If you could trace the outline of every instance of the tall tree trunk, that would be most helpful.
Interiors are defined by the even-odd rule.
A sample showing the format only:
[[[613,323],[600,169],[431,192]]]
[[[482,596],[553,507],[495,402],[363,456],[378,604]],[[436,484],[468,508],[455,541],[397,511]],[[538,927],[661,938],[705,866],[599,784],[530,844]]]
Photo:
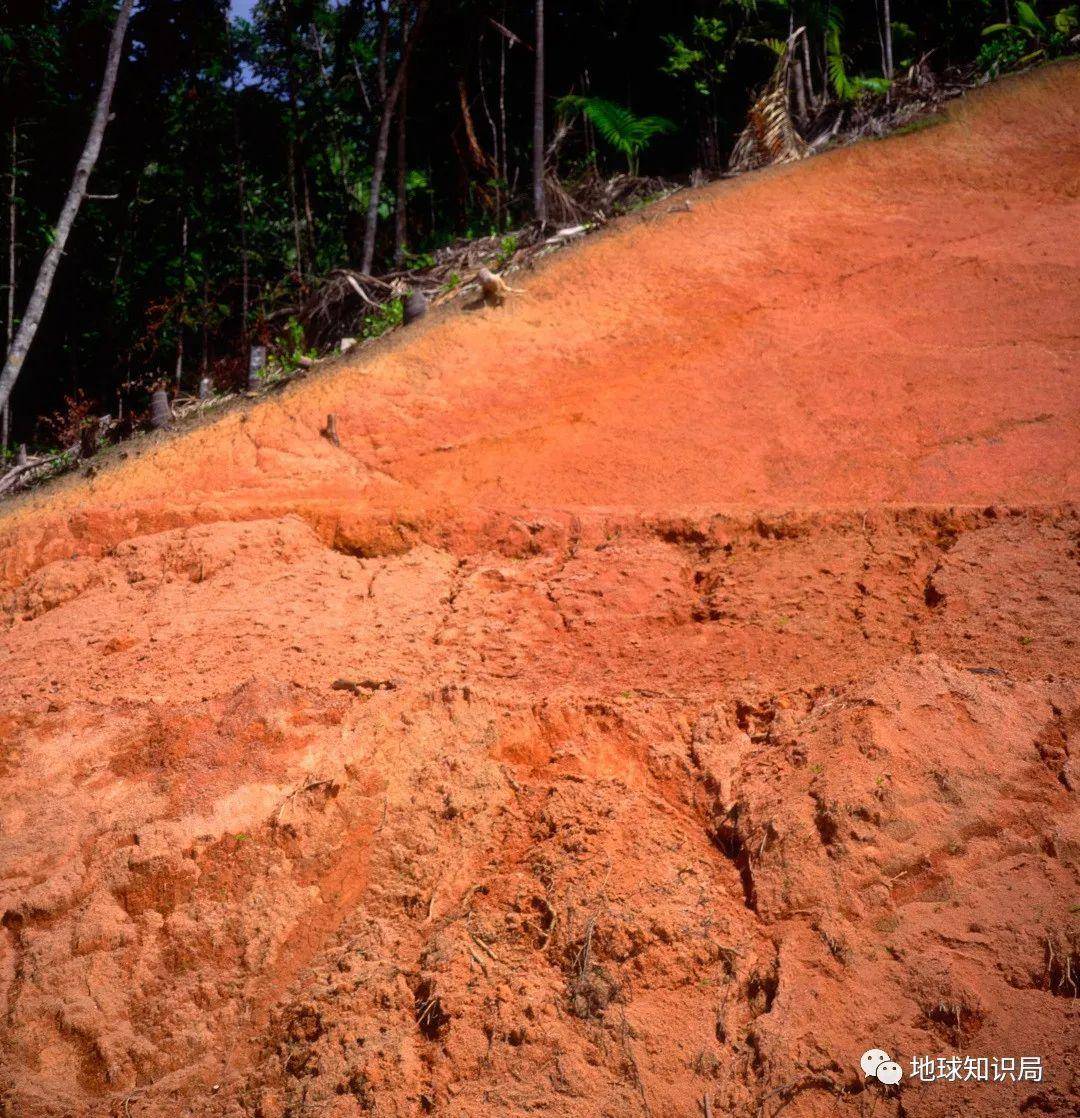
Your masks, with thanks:
[[[801,58],[797,55],[792,59],[791,68],[791,85],[793,90],[797,120],[804,126],[808,118],[808,114],[805,90],[805,84]]]
[[[374,156],[368,210],[365,227],[361,272],[370,273],[373,264],[377,229],[379,198],[388,155],[390,126],[404,83],[409,61],[427,6],[427,0],[420,0],[415,21],[409,29],[408,24],[411,4],[403,0],[402,9],[402,30],[403,40],[402,55],[393,82],[389,85],[382,109]]]
[[[547,213],[544,183],[544,140],[545,136],[544,119],[544,0],[535,0],[535,55],[533,121],[533,203],[534,217],[541,222],[546,221]]]
[[[297,274],[302,282],[305,272],[301,222],[296,189],[296,173],[295,142],[291,132],[287,140],[287,172],[289,183],[289,193]]]
[[[37,331],[49,296],[57,268],[87,189],[88,181],[101,149],[122,51],[122,47],[134,0],[122,0],[112,32],[103,79],[92,123],[50,243],[45,253],[29,300],[14,341],[8,349],[0,379],[0,410],[6,405]]]
[[[396,157],[394,266],[399,268],[405,263],[407,230],[407,104],[408,82],[406,77],[400,96],[397,118]]]
[[[377,52],[376,85],[381,102],[385,103],[387,94],[386,66],[389,41],[389,20],[387,11],[383,0],[375,0],[375,6],[379,27],[379,36]]]
[[[890,81],[893,77],[894,71],[892,21],[890,0],[882,0],[882,13],[885,66],[884,76]]]
[[[809,36],[807,31],[801,37],[804,73],[808,103],[812,111],[816,107],[817,97],[813,82]]]
[[[492,167],[494,184],[496,228],[502,229],[502,193],[500,177],[500,135],[489,105],[487,96],[485,74],[483,64],[483,53],[484,43],[482,33],[478,39],[478,76],[481,102],[492,137],[493,145]]]
[[[317,248],[315,232],[315,227],[308,170],[306,163],[302,159],[301,164],[301,181],[303,193],[307,251],[311,270],[314,274],[317,270]]]
[[[208,277],[204,268],[202,291],[201,326],[201,350],[200,373],[203,378],[207,375],[209,363],[209,294]]]
[[[307,229],[308,235],[306,240],[301,230],[300,204],[297,187],[297,145],[301,134],[296,86],[296,78],[293,54],[293,41],[291,33],[288,38],[287,79],[290,126],[289,131],[287,157],[290,197],[294,230],[294,239],[297,256],[297,269],[302,280],[308,270],[305,266],[304,246],[310,242],[310,225]]]
[[[344,197],[347,206],[351,206],[353,196],[348,173],[348,162],[345,146],[339,125],[336,119],[332,122],[332,134],[337,150],[337,155]],[[327,66],[321,34],[313,21],[311,27],[312,40],[317,53],[320,73],[324,86],[331,101],[336,99],[336,95]],[[357,77],[366,103],[367,95],[360,77],[360,71],[353,55],[353,59]],[[370,112],[370,103],[367,108]]]
[[[238,238],[240,249],[241,271],[241,310],[240,337],[242,348],[246,352],[248,337],[248,318],[250,298],[250,274],[247,235],[247,223],[246,180],[243,150],[238,116],[234,106],[233,121],[236,156],[236,176],[238,211]],[[236,86],[234,77],[232,88],[235,96]]]
[[[17,272],[17,201],[18,121],[13,119],[10,135],[10,172],[8,196],[8,255],[6,313],[5,354],[10,350],[14,337],[14,320],[15,288]],[[10,399],[4,403],[0,416],[0,451],[6,451],[9,443],[10,429]]]
[[[505,36],[500,35],[499,107],[501,140],[500,149],[500,177],[503,189],[508,191],[508,151],[506,96],[506,43]],[[505,4],[502,14],[505,25]]]
[[[177,393],[180,389],[184,367],[184,322],[187,298],[187,269],[189,220],[186,213],[182,216],[181,225],[180,251],[181,255],[181,293],[180,312],[178,325],[175,370],[175,382]]]

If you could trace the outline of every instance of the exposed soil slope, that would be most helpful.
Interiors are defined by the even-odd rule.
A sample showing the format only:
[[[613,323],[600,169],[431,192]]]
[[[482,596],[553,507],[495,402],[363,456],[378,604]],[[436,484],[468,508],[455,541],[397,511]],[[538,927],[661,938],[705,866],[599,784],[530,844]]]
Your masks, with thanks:
[[[5,1116],[573,1116],[786,1115],[1075,1114],[1080,1098],[1076,1057],[1079,982],[1080,476],[1080,67],[1066,64],[1003,83],[957,105],[941,126],[695,192],[691,212],[645,211],[538,270],[503,310],[454,309],[253,409],[147,447],[131,460],[13,506],[1,521],[0,744],[0,1092]],[[1042,1056],[1042,1083],[864,1083],[857,1060],[872,1045],[895,1056]],[[319,434],[328,412],[338,415],[340,449]]]

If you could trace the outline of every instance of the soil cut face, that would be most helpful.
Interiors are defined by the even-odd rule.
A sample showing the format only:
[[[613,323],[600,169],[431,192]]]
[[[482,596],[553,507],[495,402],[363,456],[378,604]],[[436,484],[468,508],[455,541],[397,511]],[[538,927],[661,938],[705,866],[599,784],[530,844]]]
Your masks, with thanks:
[[[449,311],[250,410],[148,446],[127,461],[12,506],[0,524],[0,914],[0,1112],[11,1118],[298,1118],[691,1115],[832,1116],[1075,1114],[1080,973],[1080,657],[1080,472],[1080,68],[1073,63],[1001,83],[955,106],[940,126],[694,192],[690,212],[660,205],[540,267],[501,310]],[[919,1082],[911,1059],[1041,1056],[1042,1080]],[[895,1088],[862,1077],[859,1056],[882,1047],[908,1074]],[[332,411],[341,447],[319,435]]]

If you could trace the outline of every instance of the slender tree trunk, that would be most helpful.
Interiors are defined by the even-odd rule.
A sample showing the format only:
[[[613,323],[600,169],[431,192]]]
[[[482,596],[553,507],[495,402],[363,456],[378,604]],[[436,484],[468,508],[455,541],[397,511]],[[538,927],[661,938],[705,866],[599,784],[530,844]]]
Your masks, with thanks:
[[[400,94],[397,118],[396,155],[394,265],[399,268],[404,264],[407,246],[407,110],[408,81],[407,75]]]
[[[499,108],[501,141],[500,148],[501,159],[500,164],[500,176],[503,188],[508,190],[508,151],[506,96],[506,37],[500,34]],[[503,21],[505,25],[505,5],[503,11]]]
[[[590,119],[587,114],[583,114],[582,120],[588,157],[594,172],[597,170],[597,145],[595,131]],[[587,68],[582,75],[582,86],[585,96],[591,96],[591,77]]]
[[[208,277],[204,269],[202,292],[201,337],[201,349],[200,372],[202,377],[207,376],[209,361],[209,326],[208,322],[209,308],[209,294]]]
[[[388,154],[390,126],[397,97],[396,80],[388,94],[387,102],[383,107],[374,156],[368,210],[365,225],[361,271],[368,275],[373,265],[378,218],[378,210],[380,195]]]
[[[302,159],[300,172],[303,195],[307,249],[310,268],[313,273],[317,271],[315,224],[312,204],[308,169],[306,164]]]
[[[792,60],[792,67],[791,84],[793,89],[797,120],[804,125],[807,119],[807,105],[805,93],[805,85],[801,58],[797,56]]]
[[[175,382],[177,393],[180,389],[184,368],[184,323],[187,295],[187,266],[189,222],[188,216],[184,213],[181,223],[180,251],[181,255],[181,298],[177,337],[175,372]]]
[[[493,153],[492,164],[495,183],[495,210],[496,228],[502,229],[502,192],[499,176],[501,163],[500,158],[500,140],[499,131],[492,114],[487,97],[486,84],[486,77],[483,64],[483,34],[478,38],[478,79],[482,105],[488,125],[492,135],[493,147]]]
[[[296,171],[295,144],[293,136],[290,134],[287,141],[287,172],[289,183],[289,194],[297,272],[302,281],[305,272],[302,234],[296,187]]]
[[[891,81],[894,74],[893,41],[890,0],[882,0],[882,14],[885,63],[884,76]]]
[[[17,201],[18,121],[13,119],[10,135],[10,172],[8,198],[8,274],[6,305],[6,313],[5,354],[9,351],[14,339],[14,322],[15,288],[17,272]],[[9,443],[10,429],[10,399],[4,403],[0,417],[0,451],[6,451]]]
[[[801,38],[804,72],[808,102],[812,110],[816,108],[817,100],[816,92],[813,83],[812,67],[808,33],[804,33]]]
[[[311,236],[310,223],[307,227],[307,239],[303,234],[301,228],[300,203],[298,194],[297,147],[301,135],[296,86],[296,78],[293,54],[294,47],[291,33],[288,38],[287,78],[290,125],[289,131],[287,157],[289,185],[298,273],[302,279],[308,270],[305,266],[305,243],[310,243]]]
[[[339,169],[346,205],[350,207],[353,199],[351,186],[348,175],[348,161],[340,127],[335,119],[333,123],[332,135],[337,148]],[[320,74],[328,96],[333,100],[336,96],[330,74],[327,68],[322,38],[316,24],[312,21],[311,28],[312,41],[317,52]],[[354,67],[366,104],[367,97],[354,54],[353,59]],[[366,105],[370,113],[370,103]]]
[[[236,161],[238,217],[238,237],[240,248],[241,270],[241,311],[240,336],[242,348],[246,351],[248,338],[248,318],[250,298],[250,279],[248,246],[247,242],[246,181],[244,158],[238,117],[234,108],[233,120]],[[236,86],[234,78],[233,91],[235,95]]]
[[[380,99],[385,104],[387,93],[386,65],[389,41],[389,20],[387,11],[383,0],[375,0],[375,5],[379,26],[379,36],[377,52],[376,84]]]
[[[533,203],[534,217],[541,222],[545,222],[547,217],[546,200],[544,182],[544,140],[545,136],[544,119],[544,0],[535,0],[535,57],[533,115]]]
[[[377,229],[379,198],[388,155],[390,126],[404,83],[412,50],[427,8],[427,0],[420,0],[416,19],[411,28],[407,29],[410,5],[404,2],[402,11],[403,33],[402,55],[393,81],[388,88],[381,115],[374,156],[368,210],[365,228],[361,272],[370,273],[373,264]]]
[[[44,255],[32,292],[15,338],[8,350],[0,379],[0,410],[6,405],[36,333],[50,293],[56,271],[78,212],[87,190],[88,181],[101,149],[121,56],[123,43],[134,0],[122,0],[112,32],[101,89],[85,146],[78,163],[49,246]]]

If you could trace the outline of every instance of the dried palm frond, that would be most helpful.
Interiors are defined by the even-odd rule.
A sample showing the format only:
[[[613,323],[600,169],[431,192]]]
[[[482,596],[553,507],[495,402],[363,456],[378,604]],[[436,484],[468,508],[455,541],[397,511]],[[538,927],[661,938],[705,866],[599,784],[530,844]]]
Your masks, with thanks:
[[[773,73],[765,89],[750,111],[748,121],[733,150],[729,166],[731,171],[744,171],[766,166],[790,162],[805,158],[809,151],[808,146],[797,131],[792,120],[789,105],[789,79],[793,45],[804,29],[799,28],[779,49],[779,57]]]

